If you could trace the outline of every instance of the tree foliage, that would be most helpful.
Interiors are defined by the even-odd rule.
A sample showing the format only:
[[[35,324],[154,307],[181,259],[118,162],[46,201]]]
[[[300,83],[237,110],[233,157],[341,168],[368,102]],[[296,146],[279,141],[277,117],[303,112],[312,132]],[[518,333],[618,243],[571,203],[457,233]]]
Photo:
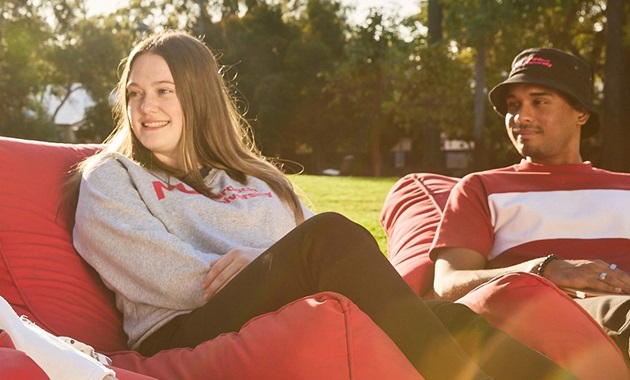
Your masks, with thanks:
[[[0,133],[4,135],[57,141],[59,137],[54,127],[54,120],[60,108],[76,90],[85,89],[98,104],[108,104],[109,95],[116,78],[116,67],[127,46],[119,42],[99,20],[88,20],[83,0],[70,0],[38,1],[25,0],[21,1],[4,1],[0,23],[0,100],[0,110],[5,116],[0,122]],[[105,136],[111,129],[111,111],[104,115],[92,112],[93,122],[100,126],[110,125],[100,130]],[[61,104],[51,109],[50,94],[61,100]]]
[[[250,121],[258,143],[264,154],[300,163],[307,172],[319,172],[326,168],[338,168],[349,174],[385,175],[394,173],[392,147],[405,137],[414,142],[405,171],[447,171],[435,155],[443,157],[437,146],[436,135],[476,142],[484,148],[484,166],[498,166],[514,162],[516,157],[505,134],[502,120],[494,113],[486,97],[488,89],[505,78],[513,56],[529,46],[550,46],[570,51],[592,62],[597,83],[595,97],[605,123],[604,132],[584,143],[584,157],[617,170],[630,171],[628,153],[630,133],[620,113],[628,107],[630,84],[623,70],[630,62],[628,7],[623,0],[435,0],[420,2],[421,12],[404,20],[373,9],[360,25],[348,24],[347,9],[339,0],[130,0],[126,6],[110,15],[87,16],[84,0],[0,0],[0,135],[59,140],[53,125],[54,116],[43,95],[50,90],[62,101],[79,88],[85,89],[96,103],[87,113],[89,128],[79,131],[83,140],[102,140],[113,128],[109,100],[117,79],[118,64],[138,37],[165,28],[183,29],[202,37],[216,52],[231,90]],[[427,35],[426,25],[432,25],[435,35]],[[300,170],[288,164],[289,170]]]

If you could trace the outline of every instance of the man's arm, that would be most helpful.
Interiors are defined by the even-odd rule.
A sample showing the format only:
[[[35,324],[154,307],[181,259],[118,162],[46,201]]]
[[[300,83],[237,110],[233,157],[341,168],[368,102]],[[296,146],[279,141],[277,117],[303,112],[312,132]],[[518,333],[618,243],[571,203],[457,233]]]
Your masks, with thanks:
[[[541,257],[508,267],[492,269],[485,269],[486,261],[485,257],[480,253],[470,249],[460,248],[437,248],[434,253],[436,258],[435,265],[434,290],[439,297],[453,301],[457,300],[478,286],[499,275],[515,272],[532,272],[546,257]],[[630,275],[618,268],[609,266],[610,264],[601,260],[557,260],[550,261],[545,270],[544,276],[560,288],[589,289],[612,294],[630,294]],[[602,273],[607,274],[602,279]]]
[[[480,253],[470,249],[462,248],[437,248],[433,254],[436,258],[435,265],[434,290],[439,297],[453,301],[460,298],[478,286],[486,282],[499,275],[512,272],[530,272],[545,258],[535,259],[512,266],[503,268],[491,269],[484,269],[487,261],[485,257]]]

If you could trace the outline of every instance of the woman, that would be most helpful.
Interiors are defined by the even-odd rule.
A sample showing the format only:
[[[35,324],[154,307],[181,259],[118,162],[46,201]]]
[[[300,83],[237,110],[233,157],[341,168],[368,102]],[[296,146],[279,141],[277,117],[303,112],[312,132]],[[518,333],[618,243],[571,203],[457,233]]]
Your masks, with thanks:
[[[274,310],[294,300],[321,291],[335,291],[349,297],[387,333],[422,375],[428,379],[485,378],[572,378],[551,361],[494,329],[465,306],[441,301],[423,301],[414,294],[385,258],[368,231],[338,214],[330,213],[313,216],[301,203],[285,175],[256,151],[245,126],[230,97],[211,50],[198,40],[181,32],[166,31],[141,41],[127,57],[118,87],[117,126],[103,151],[85,161],[78,169],[81,179],[74,232],[75,249],[99,272],[106,285],[115,292],[131,347],[148,356],[171,347],[193,347],[222,333],[236,331],[251,318]]]

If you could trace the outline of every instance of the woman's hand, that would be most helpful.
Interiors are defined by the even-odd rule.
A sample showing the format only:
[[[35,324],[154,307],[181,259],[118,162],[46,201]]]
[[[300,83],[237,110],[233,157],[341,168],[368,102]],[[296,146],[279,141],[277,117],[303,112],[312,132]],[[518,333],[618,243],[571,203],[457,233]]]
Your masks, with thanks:
[[[203,294],[206,301],[210,299],[244,268],[262,253],[265,249],[249,248],[236,248],[211,263],[209,271],[202,284]]]
[[[618,294],[630,294],[630,275],[620,269],[614,264],[610,264],[601,260],[554,260],[549,263],[544,272],[544,276],[551,281],[558,287],[563,287],[579,289],[591,289],[603,292]]]

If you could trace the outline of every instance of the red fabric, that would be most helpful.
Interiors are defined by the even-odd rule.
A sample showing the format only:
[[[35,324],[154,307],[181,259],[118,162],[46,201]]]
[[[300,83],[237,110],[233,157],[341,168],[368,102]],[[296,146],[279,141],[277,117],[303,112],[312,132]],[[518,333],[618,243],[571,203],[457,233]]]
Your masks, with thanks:
[[[29,357],[22,351],[15,350],[15,347],[11,339],[5,331],[0,330],[0,379],[28,379],[30,380],[49,379],[43,370]],[[120,380],[155,380],[155,378],[139,374],[123,369],[115,367],[111,367],[116,373],[116,377]]]
[[[145,358],[133,352],[128,352],[111,355],[115,365],[158,377],[178,379],[195,379],[190,373],[213,373],[219,378],[245,379],[254,377],[259,380],[272,379],[386,379],[422,379],[408,361],[402,357],[393,342],[371,320],[346,298],[334,293],[321,293],[292,303],[275,312],[251,320],[237,333],[224,334],[193,349],[180,349],[163,351],[150,358]]]
[[[593,319],[567,295],[550,282],[542,277],[527,273],[515,273],[498,277],[482,285],[457,301],[466,305],[479,314],[483,315],[491,324],[504,330],[513,337],[545,354],[562,366],[572,371],[581,380],[614,379],[629,379],[630,375],[619,349]]]
[[[453,246],[474,250],[488,258],[488,268],[505,267],[554,253],[563,259],[581,259],[590,257],[597,251],[598,258],[609,263],[615,263],[623,270],[630,271],[630,225],[627,221],[627,210],[630,203],[630,173],[615,173],[593,168],[589,163],[562,165],[539,165],[523,160],[520,164],[469,175],[454,186],[441,222],[442,227],[435,238],[434,247]]]
[[[380,216],[380,220],[388,241],[388,255],[390,260],[404,279],[416,293],[422,296],[428,296],[432,295],[433,269],[433,264],[428,255],[443,209],[451,189],[459,179],[435,174],[423,174],[413,173],[401,178],[392,188],[387,196]]]
[[[8,335],[6,331],[2,330],[0,330],[0,348],[6,348],[15,349],[15,347],[11,339]]]
[[[30,358],[24,352],[9,348],[0,347],[0,379],[17,379],[40,380],[49,380],[49,378],[41,368]]]
[[[544,353],[560,364],[573,371],[581,379],[628,379],[628,373],[619,349],[592,318],[568,296],[544,278],[530,274],[513,274],[500,277],[479,287],[459,301],[485,317],[495,326],[503,329],[512,336],[531,347]],[[431,295],[433,276],[433,263],[427,256],[450,190],[459,179],[435,174],[414,173],[401,178],[394,186],[386,198],[381,216],[381,223],[387,235],[390,260],[412,288],[422,295]]]
[[[0,287],[2,295],[14,308],[18,314],[25,314],[36,323],[55,335],[71,336],[81,341],[88,342],[100,350],[118,350],[126,348],[126,338],[121,330],[121,317],[114,306],[112,294],[104,288],[95,272],[76,254],[71,241],[71,232],[58,213],[62,184],[70,167],[80,159],[96,151],[97,146],[54,144],[4,138],[0,138],[0,272]]]
[[[0,330],[0,379],[11,379],[48,380],[49,378],[41,368],[29,357],[24,352],[16,350],[14,345],[11,339],[6,332],[7,331]]]
[[[148,378],[142,374],[162,379],[197,379],[201,378],[348,379],[422,379],[390,339],[348,299],[335,293],[320,294],[292,303],[279,311],[261,316],[249,322],[240,333],[226,334],[192,349],[172,349],[147,358],[127,350],[120,314],[116,310],[112,294],[103,285],[98,276],[76,253],[71,242],[71,231],[57,211],[63,182],[70,167],[84,157],[95,152],[100,146],[47,143],[0,137],[0,293],[14,308],[18,314],[25,314],[41,327],[56,335],[72,336],[111,356],[120,379],[137,380]],[[32,360],[13,348],[9,338],[0,334],[0,378],[41,378],[42,372]],[[2,376],[7,372],[16,370],[18,376]]]

